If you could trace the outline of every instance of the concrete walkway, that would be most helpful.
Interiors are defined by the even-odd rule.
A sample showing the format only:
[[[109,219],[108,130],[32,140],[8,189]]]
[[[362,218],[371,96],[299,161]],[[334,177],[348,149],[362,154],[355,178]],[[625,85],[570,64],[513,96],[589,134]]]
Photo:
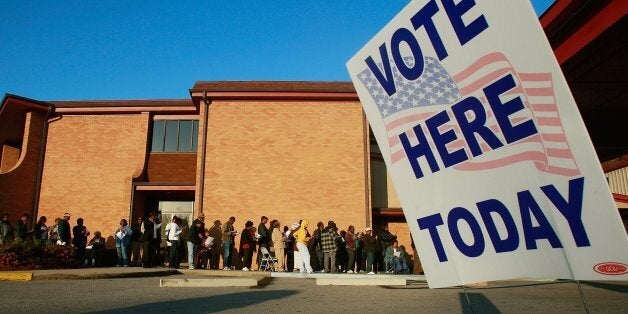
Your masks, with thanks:
[[[403,275],[381,274],[372,275],[362,274],[347,274],[341,273],[331,274],[321,273],[303,274],[296,272],[271,272],[249,271],[237,271],[209,270],[197,269],[193,270],[181,268],[183,269],[172,270],[167,268],[115,267],[104,267],[102,268],[60,269],[25,271],[6,271],[0,272],[0,280],[19,280],[23,281],[36,280],[91,279],[123,278],[140,277],[161,277],[180,274],[198,277],[260,277],[314,279],[322,278],[327,279],[361,279],[376,278],[380,279],[391,278],[404,279],[414,281],[425,281],[425,276],[421,275]]]

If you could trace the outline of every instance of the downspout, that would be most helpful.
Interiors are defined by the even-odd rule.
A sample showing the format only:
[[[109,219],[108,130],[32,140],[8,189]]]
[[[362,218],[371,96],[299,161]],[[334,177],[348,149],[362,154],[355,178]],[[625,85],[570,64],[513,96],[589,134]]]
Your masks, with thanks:
[[[54,106],[50,105],[48,108],[44,121],[40,143],[40,151],[36,179],[34,190],[34,198],[32,211],[34,220],[38,215],[38,209],[40,198],[42,175],[43,177],[43,166],[45,155],[45,151],[47,143],[47,135],[49,122],[48,120],[54,110]]]
[[[206,159],[206,146],[208,125],[208,112],[210,104],[207,98],[207,93],[205,90],[203,93],[203,98],[204,112],[202,117],[203,121],[202,140],[201,138],[202,147],[200,153],[201,153],[200,160],[201,158],[200,171],[200,178],[198,193],[199,197],[198,202],[199,202],[198,207],[199,214],[203,212],[204,183],[205,167]]]

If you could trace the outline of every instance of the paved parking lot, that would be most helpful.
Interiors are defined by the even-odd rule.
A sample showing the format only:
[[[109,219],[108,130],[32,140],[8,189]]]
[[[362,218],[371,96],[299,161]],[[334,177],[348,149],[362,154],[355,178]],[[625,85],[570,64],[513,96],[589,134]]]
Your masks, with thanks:
[[[102,312],[138,312],[151,313],[174,312],[197,313],[222,312],[280,312],[284,313],[335,312],[441,313],[472,313],[462,289],[453,288],[429,290],[424,282],[413,282],[403,287],[369,286],[316,286],[314,279],[269,278],[267,284],[253,288],[159,288],[159,277],[82,280],[47,280],[24,282],[0,282],[0,313],[30,312],[47,313]],[[540,312],[585,313],[575,283],[503,282],[498,285],[516,284],[520,287],[499,287],[492,283],[488,288],[467,290],[475,313],[507,313]],[[628,308],[628,283],[588,282],[581,284],[592,313],[625,313]],[[193,278],[189,275],[175,275],[167,278]]]

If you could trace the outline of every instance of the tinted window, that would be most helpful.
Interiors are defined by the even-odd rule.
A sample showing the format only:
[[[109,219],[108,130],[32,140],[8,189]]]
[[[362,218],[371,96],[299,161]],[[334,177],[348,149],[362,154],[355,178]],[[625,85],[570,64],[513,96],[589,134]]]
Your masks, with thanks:
[[[165,141],[164,152],[175,152],[177,151],[178,143],[178,127],[179,121],[175,120],[169,120],[167,121],[166,122],[166,132]]]
[[[191,150],[195,152],[197,151],[198,141],[198,126],[199,128],[198,120],[194,120],[193,122],[192,139],[192,148]]]
[[[162,152],[164,148],[164,135],[165,121],[161,120],[156,120],[158,121],[153,121],[152,140],[152,146],[151,151],[156,152]]]
[[[191,151],[192,143],[192,121],[190,120],[185,121],[180,121],[179,126],[179,146],[178,151],[183,152],[187,152]]]
[[[197,120],[154,120],[152,134],[151,152],[197,152],[198,131],[199,125]]]

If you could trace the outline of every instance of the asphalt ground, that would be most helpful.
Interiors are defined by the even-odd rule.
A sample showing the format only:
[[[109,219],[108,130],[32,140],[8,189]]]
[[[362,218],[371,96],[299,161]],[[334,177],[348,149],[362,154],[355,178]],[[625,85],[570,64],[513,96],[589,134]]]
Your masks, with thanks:
[[[129,278],[77,280],[0,281],[0,313],[77,313],[88,312],[111,313],[155,313],[272,312],[293,313],[334,312],[443,313],[585,313],[579,294],[577,286],[574,282],[506,282],[492,283],[486,288],[466,289],[472,306],[468,305],[464,291],[460,288],[428,289],[424,282],[412,282],[408,285],[399,287],[375,286],[317,286],[314,279],[268,278],[262,286],[250,288],[159,288],[159,277]],[[628,282],[582,282],[581,285],[591,313],[628,313]],[[173,275],[166,278],[199,278],[192,275]],[[516,287],[499,287],[502,285],[519,285]]]

